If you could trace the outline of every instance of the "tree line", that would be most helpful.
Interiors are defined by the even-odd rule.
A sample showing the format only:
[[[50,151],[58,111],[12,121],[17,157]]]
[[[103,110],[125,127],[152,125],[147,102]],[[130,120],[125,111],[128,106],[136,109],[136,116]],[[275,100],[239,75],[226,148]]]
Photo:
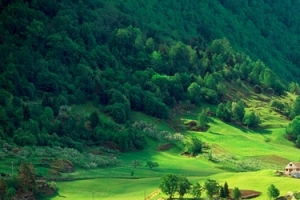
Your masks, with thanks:
[[[169,196],[169,199],[173,199],[175,194],[178,194],[180,199],[184,197],[185,194],[190,194],[195,199],[200,199],[204,191],[208,198],[211,199],[221,198],[222,199],[232,199],[237,200],[241,199],[242,195],[242,191],[237,187],[235,187],[230,191],[229,187],[226,181],[223,185],[212,179],[208,179],[201,185],[198,183],[192,184],[187,178],[183,176],[179,176],[172,174],[166,174],[161,177],[159,187],[163,193]],[[279,197],[280,193],[279,189],[272,183],[267,189],[267,194],[270,199],[276,199]]]

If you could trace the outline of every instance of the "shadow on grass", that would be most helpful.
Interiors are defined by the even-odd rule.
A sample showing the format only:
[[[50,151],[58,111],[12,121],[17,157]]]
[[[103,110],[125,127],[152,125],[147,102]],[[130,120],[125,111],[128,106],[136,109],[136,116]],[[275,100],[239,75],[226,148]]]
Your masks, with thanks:
[[[214,135],[223,135],[221,134],[216,132],[210,131],[207,132]]]
[[[59,194],[56,196],[60,197],[65,198],[67,197]]]
[[[270,134],[273,132],[267,129],[258,129],[254,131],[260,134]]]

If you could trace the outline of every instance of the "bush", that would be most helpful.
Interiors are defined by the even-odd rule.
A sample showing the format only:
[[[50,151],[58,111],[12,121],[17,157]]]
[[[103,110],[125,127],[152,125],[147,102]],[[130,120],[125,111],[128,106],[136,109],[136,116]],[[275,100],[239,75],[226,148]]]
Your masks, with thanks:
[[[260,94],[262,92],[262,88],[258,85],[256,85],[253,87],[253,91],[258,94]]]

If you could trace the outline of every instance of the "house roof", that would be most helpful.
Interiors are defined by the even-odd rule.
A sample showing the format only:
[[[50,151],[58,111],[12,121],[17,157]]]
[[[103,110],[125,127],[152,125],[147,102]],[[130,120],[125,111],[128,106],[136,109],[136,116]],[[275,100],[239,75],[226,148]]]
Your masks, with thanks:
[[[289,164],[293,164],[296,168],[300,168],[300,162],[290,162],[286,168],[290,168]],[[293,168],[293,167],[292,166],[292,168]]]
[[[300,168],[300,162],[292,162],[296,167]]]

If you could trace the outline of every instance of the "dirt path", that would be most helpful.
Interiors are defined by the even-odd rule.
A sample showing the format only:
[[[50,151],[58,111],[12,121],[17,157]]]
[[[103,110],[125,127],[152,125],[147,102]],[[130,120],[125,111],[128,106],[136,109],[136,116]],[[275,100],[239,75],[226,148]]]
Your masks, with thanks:
[[[152,200],[150,199],[158,195],[161,191],[162,190],[158,189],[156,190],[149,195],[149,196],[144,199],[146,200]]]

